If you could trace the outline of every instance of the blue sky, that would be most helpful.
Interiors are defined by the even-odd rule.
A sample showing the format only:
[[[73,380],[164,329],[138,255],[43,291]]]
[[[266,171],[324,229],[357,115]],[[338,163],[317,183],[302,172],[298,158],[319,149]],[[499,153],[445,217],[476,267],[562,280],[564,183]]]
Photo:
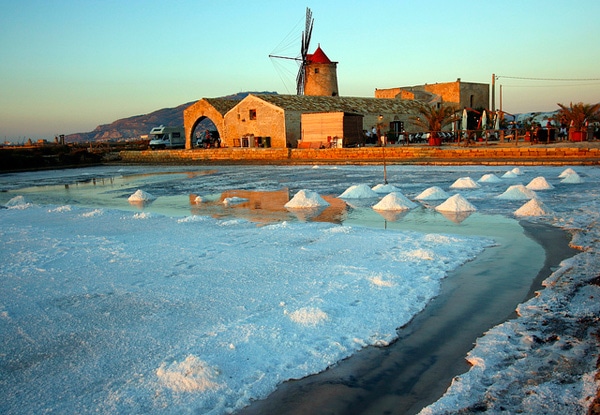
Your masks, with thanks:
[[[93,130],[97,125],[208,97],[216,97],[243,91],[274,91],[294,94],[295,62],[274,61],[267,56],[273,52],[291,56],[298,54],[306,7],[311,7],[315,21],[311,45],[311,53],[319,43],[330,59],[337,61],[340,95],[372,97],[375,89],[457,80],[491,83],[492,74],[498,75],[496,92],[498,108],[500,84],[502,88],[503,109],[509,112],[548,111],[557,109],[556,102],[600,102],[600,49],[597,42],[600,4],[597,0],[553,1],[408,1],[396,0],[304,2],[245,1],[31,0],[0,0],[0,140],[18,141]],[[590,79],[586,81],[557,81],[561,79]]]

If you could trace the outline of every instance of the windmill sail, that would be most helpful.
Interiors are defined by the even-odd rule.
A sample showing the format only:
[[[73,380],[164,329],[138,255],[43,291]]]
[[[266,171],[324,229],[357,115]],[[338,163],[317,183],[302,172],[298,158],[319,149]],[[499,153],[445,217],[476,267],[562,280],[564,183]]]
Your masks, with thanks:
[[[304,95],[304,87],[306,79],[306,66],[308,65],[308,61],[307,57],[311,38],[314,21],[310,8],[306,8],[306,14],[305,29],[302,34],[301,51],[301,63],[297,77],[297,95]]]

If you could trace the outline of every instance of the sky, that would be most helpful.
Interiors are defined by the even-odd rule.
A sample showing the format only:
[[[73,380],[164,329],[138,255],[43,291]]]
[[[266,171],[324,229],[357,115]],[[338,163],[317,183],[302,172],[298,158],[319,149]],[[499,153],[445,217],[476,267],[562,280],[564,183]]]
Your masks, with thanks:
[[[600,51],[595,43],[600,2],[589,0],[570,2],[531,1],[475,2],[373,0],[367,4],[357,1],[331,1],[314,4],[292,0],[284,2],[258,1],[148,1],[0,0],[0,141],[14,141],[91,131],[98,125],[209,97],[217,97],[244,91],[271,91],[293,95],[297,63],[269,58],[270,53],[293,57],[299,54],[306,7],[310,7],[315,19],[310,52],[319,44],[332,61],[338,62],[338,81],[341,96],[373,97],[375,89],[461,80],[489,84],[496,74],[496,105],[511,113],[556,110],[558,103],[580,102],[593,103],[600,101]]]

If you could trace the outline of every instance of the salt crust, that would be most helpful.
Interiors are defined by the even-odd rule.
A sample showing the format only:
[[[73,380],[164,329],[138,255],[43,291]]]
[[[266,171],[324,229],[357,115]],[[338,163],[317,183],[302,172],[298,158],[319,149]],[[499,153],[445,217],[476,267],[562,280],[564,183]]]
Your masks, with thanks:
[[[156,372],[157,377],[164,386],[176,392],[202,392],[219,389],[220,385],[213,380],[218,376],[218,371],[211,367],[205,362],[193,355],[188,355],[183,362],[174,362],[169,365],[162,363]]]

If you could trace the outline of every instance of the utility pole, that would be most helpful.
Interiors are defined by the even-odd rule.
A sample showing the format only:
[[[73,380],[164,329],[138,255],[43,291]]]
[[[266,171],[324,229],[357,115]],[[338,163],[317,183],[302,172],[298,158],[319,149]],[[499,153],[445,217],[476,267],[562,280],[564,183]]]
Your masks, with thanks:
[[[495,81],[496,77],[495,74],[492,74],[491,94],[491,111],[494,112],[495,110]]]

